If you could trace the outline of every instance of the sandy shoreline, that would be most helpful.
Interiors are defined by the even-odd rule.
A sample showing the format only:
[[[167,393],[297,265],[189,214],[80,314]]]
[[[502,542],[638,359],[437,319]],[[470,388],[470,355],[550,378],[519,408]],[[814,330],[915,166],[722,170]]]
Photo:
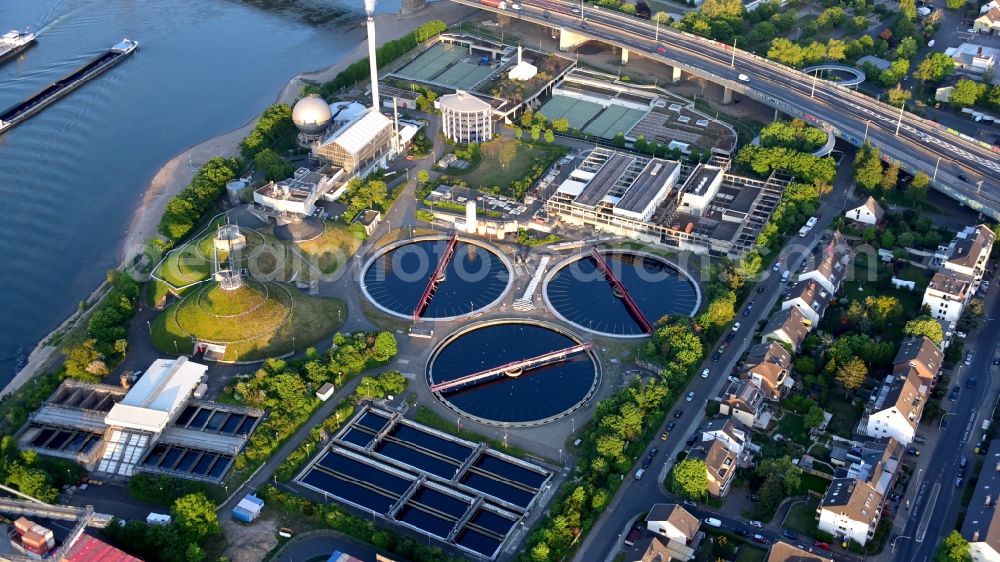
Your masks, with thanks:
[[[249,132],[257,121],[259,113],[243,126],[192,146],[167,161],[152,178],[130,222],[127,232],[118,249],[119,260],[127,266],[129,260],[143,250],[147,241],[157,234],[156,228],[169,200],[189,184],[198,168],[206,161],[215,156],[231,157],[237,154],[239,143]],[[430,4],[418,13],[411,16],[388,13],[375,16],[379,39],[384,42],[402,37],[418,25],[434,19],[440,19],[450,24],[473,10],[442,0]],[[365,29],[359,25],[357,29],[344,31],[358,38],[359,43],[336,63],[322,69],[296,74],[278,93],[274,102],[293,103],[307,80],[320,82],[330,80],[352,63],[368,55]],[[39,373],[49,368],[58,355],[58,347],[45,345],[53,336],[81,314],[77,311],[41,340],[31,352],[28,362],[0,392],[0,397],[15,391]],[[90,295],[91,299],[101,293],[104,287],[103,283]]]

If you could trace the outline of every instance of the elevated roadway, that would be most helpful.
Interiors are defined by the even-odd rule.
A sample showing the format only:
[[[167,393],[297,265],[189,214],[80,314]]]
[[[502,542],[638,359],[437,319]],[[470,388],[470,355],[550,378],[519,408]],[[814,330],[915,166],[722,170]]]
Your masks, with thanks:
[[[450,0],[454,2],[561,30],[561,44],[569,45],[592,39],[619,47],[626,62],[630,51],[674,67],[674,78],[680,70],[722,85],[727,89],[727,97],[736,92],[788,114],[833,131],[836,136],[858,146],[867,141],[880,148],[885,159],[899,162],[902,168],[911,173],[922,171],[931,177],[935,188],[962,203],[995,219],[1000,217],[1000,148],[961,135],[938,124],[840,86],[721,43],[676,30],[628,15],[586,5],[580,15],[580,3],[561,0],[530,0],[517,10],[494,8],[472,0]],[[748,76],[748,81],[739,80],[741,74]]]

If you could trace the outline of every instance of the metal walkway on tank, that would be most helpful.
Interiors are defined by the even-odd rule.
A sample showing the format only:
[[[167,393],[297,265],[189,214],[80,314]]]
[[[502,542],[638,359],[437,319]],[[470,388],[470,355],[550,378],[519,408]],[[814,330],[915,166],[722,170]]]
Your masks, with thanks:
[[[497,376],[519,376],[527,371],[536,369],[552,363],[563,361],[576,354],[590,350],[592,346],[588,341],[577,345],[549,352],[531,358],[514,361],[500,366],[484,370],[430,386],[432,392],[442,392]]]
[[[592,249],[592,257],[621,298],[630,312],[635,318],[645,332],[649,334],[653,333],[653,328],[650,322],[646,318],[622,283],[614,273],[596,247]]]
[[[458,242],[458,233],[456,232],[450,238],[434,272],[429,279],[426,287],[413,313],[413,320],[418,321],[429,303],[437,286],[443,278],[445,270],[453,255]]]

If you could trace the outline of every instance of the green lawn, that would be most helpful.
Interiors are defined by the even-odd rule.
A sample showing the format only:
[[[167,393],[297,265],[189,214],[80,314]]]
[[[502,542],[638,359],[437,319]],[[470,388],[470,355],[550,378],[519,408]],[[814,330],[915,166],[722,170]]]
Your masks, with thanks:
[[[482,188],[486,189],[497,187],[500,194],[518,198],[524,193],[514,193],[510,186],[513,182],[522,180],[529,175],[532,167],[537,163],[546,169],[566,152],[564,147],[553,145],[536,145],[503,137],[499,137],[480,146],[483,157],[479,164],[460,174],[454,174],[467,182],[470,188]]]
[[[808,433],[804,426],[804,417],[798,414],[786,411],[779,423],[776,432],[802,445],[807,445],[811,443]]]
[[[863,412],[863,404],[853,405],[849,398],[845,398],[843,394],[838,388],[825,394],[826,402],[822,407],[833,416],[828,426],[828,432],[845,437],[851,436],[855,427]]]
[[[819,500],[815,498],[811,498],[806,501],[800,502],[792,506],[784,522],[783,527],[798,533],[812,537],[817,530],[817,522],[815,518],[817,508]]]
[[[171,305],[155,319],[152,325],[152,342],[157,349],[166,353],[177,351],[188,354],[193,349],[192,336],[215,342],[229,342],[225,356],[225,360],[253,360],[303,349],[334,333],[342,324],[346,316],[346,310],[342,302],[336,299],[312,297],[274,283],[246,285],[235,292],[224,292],[213,283],[203,286],[185,295],[184,299]]]
[[[316,239],[298,243],[297,245],[300,250],[313,260],[314,265],[324,274],[332,274],[353,255],[364,240],[362,231],[361,236],[351,231],[348,226],[327,222],[324,233]]]
[[[801,483],[803,492],[809,490],[822,494],[824,494],[829,486],[831,481],[830,479],[825,479],[819,476],[813,475],[814,474],[803,473],[801,476]]]
[[[763,562],[767,554],[766,550],[752,546],[748,543],[745,543],[740,549],[735,559],[735,562]]]

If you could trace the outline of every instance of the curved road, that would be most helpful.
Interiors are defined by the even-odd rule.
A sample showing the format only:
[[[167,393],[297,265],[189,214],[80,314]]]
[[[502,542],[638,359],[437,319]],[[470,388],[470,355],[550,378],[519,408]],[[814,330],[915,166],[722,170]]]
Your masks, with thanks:
[[[516,11],[491,8],[473,0],[451,0],[457,3],[492,11],[540,25],[557,28],[626,49],[712,81],[787,113],[817,124],[833,127],[836,135],[858,146],[866,140],[881,148],[885,157],[900,162],[903,168],[911,172],[922,171],[935,179],[934,186],[951,197],[995,218],[1000,218],[1000,147],[989,147],[960,137],[937,124],[850,90],[822,80],[739,49],[661,25],[658,32],[653,22],[590,6],[583,7],[583,16],[573,13],[581,4],[562,0],[531,0]],[[748,75],[749,81],[738,80],[741,74]]]

